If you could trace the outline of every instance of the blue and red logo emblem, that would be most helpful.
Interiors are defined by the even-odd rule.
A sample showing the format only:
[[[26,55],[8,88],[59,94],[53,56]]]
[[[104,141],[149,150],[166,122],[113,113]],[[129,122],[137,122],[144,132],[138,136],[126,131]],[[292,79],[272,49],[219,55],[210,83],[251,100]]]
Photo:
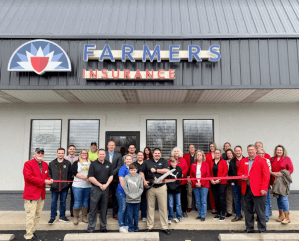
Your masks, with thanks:
[[[71,64],[69,58],[65,52],[60,46],[53,42],[46,40],[39,40],[41,39],[27,42],[19,47],[13,54],[10,59],[8,66],[8,71],[30,72],[34,72],[40,75],[44,74],[46,72],[66,72],[71,71]]]

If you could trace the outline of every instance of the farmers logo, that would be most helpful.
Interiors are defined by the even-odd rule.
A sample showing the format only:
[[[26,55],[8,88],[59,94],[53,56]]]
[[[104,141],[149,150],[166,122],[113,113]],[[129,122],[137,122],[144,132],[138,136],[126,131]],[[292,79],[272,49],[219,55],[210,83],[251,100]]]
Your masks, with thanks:
[[[69,58],[65,52],[60,46],[53,42],[46,40],[34,40],[24,44],[17,49],[13,54],[10,59],[8,66],[8,71],[30,72],[34,72],[40,75],[44,74],[46,72],[62,72],[71,71],[71,64]]]

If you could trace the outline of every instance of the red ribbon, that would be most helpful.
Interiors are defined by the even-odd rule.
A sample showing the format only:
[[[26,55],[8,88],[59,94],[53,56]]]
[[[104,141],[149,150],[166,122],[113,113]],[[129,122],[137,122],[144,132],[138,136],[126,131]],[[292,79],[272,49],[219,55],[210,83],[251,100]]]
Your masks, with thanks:
[[[164,179],[163,182],[165,182],[165,180],[172,180],[170,181],[177,180],[181,181],[186,180],[220,180],[218,179],[223,180],[230,180],[241,179],[245,179],[249,177],[250,176],[229,176],[225,177],[214,177],[198,178],[186,178],[170,179]],[[71,181],[57,180],[53,180],[53,182],[87,182],[85,181]]]

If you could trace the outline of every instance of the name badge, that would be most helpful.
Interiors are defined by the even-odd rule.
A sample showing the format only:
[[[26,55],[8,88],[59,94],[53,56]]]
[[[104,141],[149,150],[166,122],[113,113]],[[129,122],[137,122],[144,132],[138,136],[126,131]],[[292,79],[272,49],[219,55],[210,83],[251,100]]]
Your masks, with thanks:
[[[66,168],[66,165],[64,165],[63,168]]]
[[[109,168],[109,166],[106,166],[106,168]]]
[[[249,165],[249,163],[245,163],[245,165]]]
[[[48,171],[45,171],[45,175],[47,172]]]

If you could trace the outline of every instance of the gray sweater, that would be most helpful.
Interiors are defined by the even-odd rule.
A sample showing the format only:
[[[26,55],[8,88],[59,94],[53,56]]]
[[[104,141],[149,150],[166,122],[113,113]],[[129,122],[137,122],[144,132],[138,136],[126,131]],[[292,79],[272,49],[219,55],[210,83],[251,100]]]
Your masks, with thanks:
[[[130,174],[126,175],[124,179],[124,191],[126,194],[126,202],[129,203],[140,203],[141,201],[141,196],[143,192],[143,180],[141,176],[137,172],[134,177]]]

